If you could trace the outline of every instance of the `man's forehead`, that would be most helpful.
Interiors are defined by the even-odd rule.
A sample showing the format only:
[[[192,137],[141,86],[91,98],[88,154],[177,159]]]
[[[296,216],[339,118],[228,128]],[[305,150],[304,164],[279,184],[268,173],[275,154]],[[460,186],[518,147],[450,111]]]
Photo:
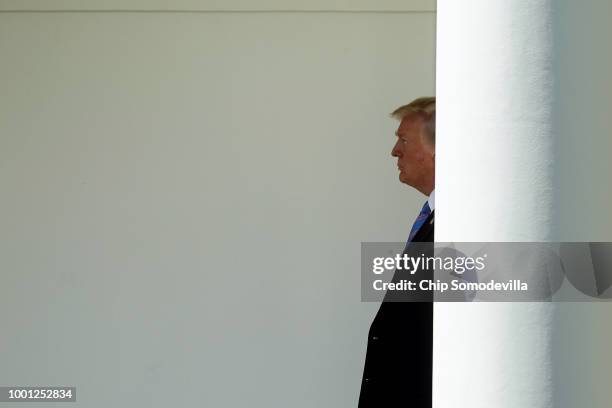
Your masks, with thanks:
[[[401,121],[396,132],[395,131],[396,135],[412,129],[416,129],[421,126],[423,121],[421,116],[416,113],[409,113],[403,117]]]

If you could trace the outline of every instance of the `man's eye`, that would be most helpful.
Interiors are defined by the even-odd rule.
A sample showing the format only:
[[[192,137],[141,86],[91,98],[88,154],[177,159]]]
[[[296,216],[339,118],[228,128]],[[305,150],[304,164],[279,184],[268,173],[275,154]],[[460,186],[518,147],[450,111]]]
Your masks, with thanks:
[[[402,144],[406,144],[407,142],[407,140],[403,138],[399,139],[401,140]]]

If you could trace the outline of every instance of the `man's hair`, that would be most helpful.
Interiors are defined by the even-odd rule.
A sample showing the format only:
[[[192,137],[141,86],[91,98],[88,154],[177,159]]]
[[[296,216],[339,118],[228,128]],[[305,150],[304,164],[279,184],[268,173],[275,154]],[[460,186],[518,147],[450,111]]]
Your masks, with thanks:
[[[435,104],[436,100],[435,97],[420,97],[405,105],[399,107],[391,113],[391,117],[401,121],[405,117],[409,114],[414,113],[418,115],[422,120],[424,125],[423,128],[426,140],[434,146],[435,146]]]

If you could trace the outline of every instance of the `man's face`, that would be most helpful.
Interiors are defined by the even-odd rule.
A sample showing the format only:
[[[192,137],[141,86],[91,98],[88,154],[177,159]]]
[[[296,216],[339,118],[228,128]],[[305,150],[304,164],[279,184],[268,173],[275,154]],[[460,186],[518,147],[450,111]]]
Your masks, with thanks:
[[[391,153],[393,157],[397,157],[397,164],[399,171],[399,177],[400,181],[415,188],[424,194],[429,195],[433,189],[434,177],[434,166],[433,149],[424,142],[422,135],[422,129],[423,123],[421,118],[416,114],[410,113],[402,119],[396,132],[397,140]]]

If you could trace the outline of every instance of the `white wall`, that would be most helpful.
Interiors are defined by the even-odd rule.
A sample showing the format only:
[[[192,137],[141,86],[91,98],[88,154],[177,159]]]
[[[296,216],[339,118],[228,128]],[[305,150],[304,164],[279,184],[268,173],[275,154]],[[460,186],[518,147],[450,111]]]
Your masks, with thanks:
[[[555,133],[558,137],[557,192],[557,235],[559,240],[612,242],[612,184],[610,180],[612,176],[612,138],[610,108],[612,104],[612,49],[609,44],[612,32],[608,16],[612,15],[612,3],[604,1],[578,2],[567,0],[555,0],[555,76],[557,89],[555,101]],[[554,341],[552,345],[554,360],[555,407],[562,408],[581,406],[605,408],[610,406],[610,379],[612,375],[612,354],[609,347],[612,342],[612,303],[575,303],[559,305],[554,328]]]
[[[436,10],[436,0],[430,0],[289,0],[171,0],[30,0],[0,0],[0,10],[9,11],[206,11],[277,11],[281,10],[290,11],[334,11],[353,12],[357,11],[380,12],[430,12]]]
[[[395,106],[434,91],[434,13],[426,12],[220,12],[174,13],[106,12],[0,13],[0,192],[0,321],[2,325],[0,385],[77,385],[78,406],[347,407],[356,405],[369,322],[378,305],[360,303],[359,251],[361,240],[404,240],[423,199],[398,183],[394,160],[389,156],[396,124],[386,116]]]

